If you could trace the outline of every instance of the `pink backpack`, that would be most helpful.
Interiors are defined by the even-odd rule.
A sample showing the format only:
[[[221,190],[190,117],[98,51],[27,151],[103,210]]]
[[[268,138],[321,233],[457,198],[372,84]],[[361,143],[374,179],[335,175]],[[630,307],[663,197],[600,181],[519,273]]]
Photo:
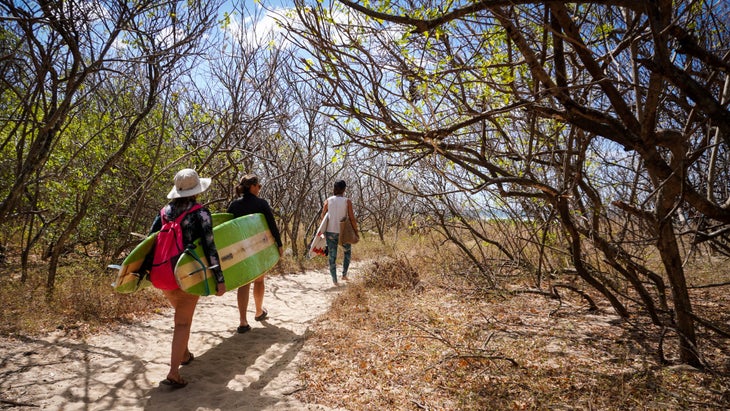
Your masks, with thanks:
[[[164,290],[170,290],[179,288],[176,280],[174,274],[175,265],[185,249],[181,224],[184,217],[190,213],[202,208],[201,204],[196,204],[188,210],[184,212],[174,220],[170,221],[165,220],[164,207],[160,212],[163,225],[158,234],[156,239],[152,267],[150,271],[150,280],[155,287]]]

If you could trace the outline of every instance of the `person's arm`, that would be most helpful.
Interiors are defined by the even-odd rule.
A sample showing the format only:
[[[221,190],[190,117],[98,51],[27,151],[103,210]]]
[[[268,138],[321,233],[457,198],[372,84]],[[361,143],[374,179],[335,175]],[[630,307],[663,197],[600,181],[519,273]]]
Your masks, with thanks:
[[[159,231],[162,227],[162,221],[159,212],[153,221],[152,225],[148,234],[148,236],[153,234],[154,233]]]
[[[279,246],[279,257],[284,257],[284,244],[281,240],[281,233],[279,233],[279,227],[276,226],[276,221],[274,218],[274,212],[269,205],[269,203],[264,200],[266,207],[264,207],[264,217],[266,217],[266,221],[269,225],[269,230],[271,230],[271,235],[274,236],[274,241],[276,241],[276,245]]]
[[[152,267],[154,257],[155,243],[148,252],[144,259],[142,264],[138,270],[139,273],[149,273]],[[148,234],[149,236],[157,232],[161,229],[162,225],[162,221],[160,213],[158,213],[153,221],[152,225]]]
[[[324,223],[324,219],[327,214],[328,210],[328,202],[329,201],[325,200],[320,218],[321,223],[320,224],[320,228],[324,227],[323,228],[322,230],[316,233],[317,236],[322,235],[324,235],[327,229],[327,224],[322,224]]]
[[[356,219],[355,218],[352,203],[350,199],[347,200],[348,215],[355,233],[359,232]]]
[[[216,296],[222,296],[225,292],[225,282],[220,265],[220,260],[214,240],[213,236],[212,217],[210,213],[207,209],[201,209],[199,215],[202,234],[201,237],[201,243],[205,254],[211,267],[217,283],[216,290]]]
[[[263,213],[264,215],[270,230],[276,242],[280,252],[280,255],[283,245],[281,238],[280,233],[276,224],[272,209],[268,203],[263,199]]]
[[[320,220],[323,219],[328,210],[328,202],[326,199],[323,205],[323,209],[320,218]]]
[[[226,212],[234,215],[234,217],[237,217],[241,216],[236,214],[238,213],[239,214],[237,209],[238,207],[236,199],[229,204],[229,205]]]

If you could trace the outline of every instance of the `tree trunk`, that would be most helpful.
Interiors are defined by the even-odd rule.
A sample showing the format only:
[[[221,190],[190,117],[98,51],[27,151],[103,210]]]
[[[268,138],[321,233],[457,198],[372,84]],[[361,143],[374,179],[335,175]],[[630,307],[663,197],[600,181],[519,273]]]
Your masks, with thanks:
[[[675,197],[666,191],[674,191],[666,187],[660,190],[657,206],[658,235],[657,246],[670,283],[674,306],[677,331],[680,338],[679,354],[681,362],[696,367],[701,367],[701,362],[698,353],[694,322],[691,315],[692,309],[679,249],[671,217]]]

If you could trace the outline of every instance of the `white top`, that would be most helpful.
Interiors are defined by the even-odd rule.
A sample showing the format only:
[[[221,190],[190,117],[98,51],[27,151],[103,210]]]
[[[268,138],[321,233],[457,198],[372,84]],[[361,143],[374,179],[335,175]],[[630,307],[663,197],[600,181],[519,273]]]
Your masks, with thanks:
[[[336,233],[340,233],[340,221],[349,214],[347,206],[348,198],[343,196],[332,196],[327,199],[328,224],[325,232]]]

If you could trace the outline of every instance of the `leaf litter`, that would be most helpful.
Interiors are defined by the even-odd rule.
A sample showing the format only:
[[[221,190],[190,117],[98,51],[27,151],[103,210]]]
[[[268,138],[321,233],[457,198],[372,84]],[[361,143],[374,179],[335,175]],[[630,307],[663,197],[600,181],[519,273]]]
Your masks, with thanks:
[[[570,410],[613,409],[724,409],[730,407],[730,363],[726,347],[709,350],[707,370],[699,371],[690,367],[662,365],[656,354],[659,342],[650,324],[623,321],[613,313],[609,305],[599,305],[599,311],[590,310],[584,299],[564,296],[560,303],[535,293],[515,293],[483,287],[456,275],[442,275],[416,269],[405,258],[395,258],[363,268],[360,273],[335,300],[330,311],[310,328],[304,348],[306,355],[300,373],[306,388],[296,393],[300,401],[353,410],[389,409],[405,410],[563,409]],[[718,303],[727,306],[727,296],[714,295]],[[664,341],[665,354],[672,355],[666,350],[674,344]]]

